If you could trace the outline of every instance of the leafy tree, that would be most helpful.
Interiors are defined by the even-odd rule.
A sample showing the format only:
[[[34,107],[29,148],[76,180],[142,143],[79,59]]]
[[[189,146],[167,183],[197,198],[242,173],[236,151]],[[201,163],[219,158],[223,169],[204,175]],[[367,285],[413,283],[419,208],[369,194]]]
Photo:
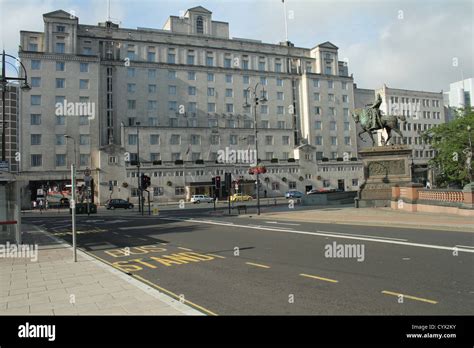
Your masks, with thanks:
[[[474,110],[460,110],[451,122],[439,125],[422,133],[422,137],[425,142],[431,144],[431,147],[436,151],[436,155],[429,163],[438,171],[436,179],[438,186],[446,186],[450,184],[459,184],[463,186],[470,181],[470,173],[466,163],[467,156],[472,156],[474,149],[472,145],[474,141]],[[471,159],[471,170],[474,174],[474,167]],[[471,137],[471,144],[469,139]]]

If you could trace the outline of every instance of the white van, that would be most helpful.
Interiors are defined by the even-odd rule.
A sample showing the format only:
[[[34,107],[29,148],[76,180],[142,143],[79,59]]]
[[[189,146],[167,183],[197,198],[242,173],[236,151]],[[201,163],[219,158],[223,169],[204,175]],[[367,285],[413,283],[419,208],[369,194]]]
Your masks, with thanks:
[[[191,198],[190,202],[196,204],[198,204],[202,202],[212,203],[214,201],[213,198],[206,195],[193,195]]]

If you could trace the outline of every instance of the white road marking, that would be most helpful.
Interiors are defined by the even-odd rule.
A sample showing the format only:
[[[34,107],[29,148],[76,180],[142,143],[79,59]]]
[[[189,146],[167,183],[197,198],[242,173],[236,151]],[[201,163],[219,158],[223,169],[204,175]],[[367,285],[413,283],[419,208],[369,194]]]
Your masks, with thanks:
[[[163,227],[163,224],[158,224],[154,225],[149,225],[139,226],[123,227],[119,227],[120,230],[130,230],[141,229],[152,228],[159,227]]]
[[[284,223],[273,221],[265,221],[265,223],[270,224],[286,225],[293,226],[299,226],[302,224],[288,223]]]
[[[372,235],[368,235],[354,234],[337,232],[327,231],[319,231],[319,230],[315,232],[327,233],[331,233],[341,235],[356,236],[361,237],[365,237],[383,239],[392,240],[405,241],[409,241],[406,239],[401,239],[388,237],[376,236]]]
[[[456,245],[456,247],[472,248],[474,249],[474,246],[470,246],[460,245]]]
[[[232,227],[238,227],[264,230],[282,232],[300,234],[346,239],[357,240],[361,240],[365,241],[399,245],[409,246],[433,249],[455,251],[455,250],[468,253],[474,253],[474,249],[465,249],[454,247],[417,243],[395,240],[391,240],[376,238],[359,237],[346,235],[335,234],[332,232],[328,232],[324,233],[303,231],[280,229],[282,228],[273,228],[261,226],[243,225],[238,225],[236,224]],[[207,224],[222,225],[227,225],[217,222],[204,222],[200,220],[179,220],[181,221],[203,223]],[[171,218],[166,218],[169,220],[174,220]]]

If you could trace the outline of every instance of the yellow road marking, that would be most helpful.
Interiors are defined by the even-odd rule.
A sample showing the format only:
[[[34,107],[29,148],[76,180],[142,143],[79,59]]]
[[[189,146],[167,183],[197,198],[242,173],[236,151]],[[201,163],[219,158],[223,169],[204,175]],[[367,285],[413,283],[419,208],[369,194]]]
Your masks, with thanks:
[[[268,266],[260,264],[248,262],[246,262],[246,264],[258,267],[265,268],[270,268],[270,266]]]
[[[317,276],[305,274],[300,274],[300,276],[311,278],[312,278],[320,280],[334,283],[338,283],[338,280],[331,279]]]
[[[168,294],[176,299],[180,301],[181,300],[180,296],[166,289],[161,287],[156,284],[145,279],[137,275],[133,275],[133,277],[137,278],[144,282],[149,284],[158,289]],[[184,302],[189,304],[199,309],[204,312],[214,316],[217,316],[217,314],[207,309],[188,300],[184,299]],[[85,251],[84,252],[93,257],[109,265],[122,272],[124,272],[109,262],[95,255]]]
[[[192,251],[192,249],[190,249],[182,247],[176,247],[179,249],[187,251]]]
[[[437,304],[438,302],[436,301],[418,297],[412,296],[394,292],[384,290],[384,291],[381,292],[384,294],[396,296],[403,296],[403,298],[405,298],[420,301],[429,303],[433,304]]]
[[[178,300],[180,300],[180,296],[168,290],[163,288],[152,282],[140,276],[136,275],[133,276],[148,284],[170,295]],[[217,316],[217,314],[207,309],[188,300],[184,298],[183,301],[195,307],[204,312],[214,316]]]
[[[225,257],[223,256],[212,254],[209,253],[205,255],[213,256],[213,257],[225,259]]]

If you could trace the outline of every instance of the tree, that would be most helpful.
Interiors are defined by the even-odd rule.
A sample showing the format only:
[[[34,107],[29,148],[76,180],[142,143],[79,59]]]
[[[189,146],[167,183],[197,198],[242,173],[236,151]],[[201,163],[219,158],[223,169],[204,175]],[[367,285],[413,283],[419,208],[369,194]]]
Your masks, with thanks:
[[[455,119],[448,123],[442,124],[425,131],[421,135],[424,142],[430,144],[435,151],[436,155],[429,163],[438,171],[436,179],[437,185],[443,187],[452,184],[458,184],[463,186],[470,181],[470,172],[466,161],[468,157],[472,155],[473,150],[472,143],[474,139],[474,110],[463,110],[457,113]],[[471,171],[474,170],[472,160],[471,162]],[[471,144],[469,138],[469,137],[471,137]]]

